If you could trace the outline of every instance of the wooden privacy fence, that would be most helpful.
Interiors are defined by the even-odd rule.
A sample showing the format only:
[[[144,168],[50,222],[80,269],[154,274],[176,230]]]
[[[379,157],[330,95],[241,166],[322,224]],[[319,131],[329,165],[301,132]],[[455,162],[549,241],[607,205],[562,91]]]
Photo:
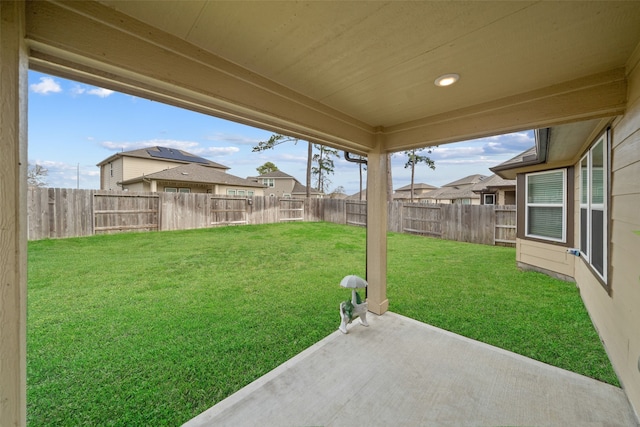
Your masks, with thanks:
[[[34,239],[74,237],[129,231],[152,231],[203,228],[220,226],[301,221],[323,221],[360,226],[367,226],[367,202],[335,199],[281,199],[273,197],[224,197],[210,194],[168,193],[142,193],[95,190],[80,190],[45,188],[30,188],[28,192],[28,239]],[[390,231],[416,234],[452,240],[493,245],[515,245],[516,221],[516,206],[436,205],[395,201],[388,205],[388,227]]]
[[[451,240],[491,245],[510,246],[515,246],[516,234],[516,207],[512,205],[503,206],[489,205],[437,204],[410,203],[399,201],[394,201],[388,205],[388,231],[416,234]],[[366,226],[366,202],[352,202],[346,202],[345,210],[346,224]]]

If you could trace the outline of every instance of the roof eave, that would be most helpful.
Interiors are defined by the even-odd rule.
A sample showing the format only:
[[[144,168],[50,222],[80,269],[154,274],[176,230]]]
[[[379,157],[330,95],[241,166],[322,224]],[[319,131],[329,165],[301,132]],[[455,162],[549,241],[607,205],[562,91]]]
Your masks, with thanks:
[[[543,128],[534,130],[536,153],[523,157],[521,162],[508,164],[503,164],[488,168],[503,179],[515,179],[518,172],[522,168],[545,163],[547,160],[548,149],[550,137],[550,132],[551,128]]]

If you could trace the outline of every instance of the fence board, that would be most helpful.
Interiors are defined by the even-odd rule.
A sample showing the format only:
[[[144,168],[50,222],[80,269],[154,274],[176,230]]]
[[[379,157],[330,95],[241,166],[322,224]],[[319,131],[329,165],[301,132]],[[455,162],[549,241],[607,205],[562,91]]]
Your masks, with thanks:
[[[351,225],[362,226],[366,226],[367,222],[367,201],[345,201],[346,217],[346,224]]]
[[[344,208],[346,205],[346,201],[342,199],[320,199],[323,200],[322,207],[322,217],[324,221],[340,224],[346,224],[346,211]]]
[[[279,208],[279,212],[278,221],[281,222],[300,221],[304,221],[305,217],[305,205],[304,200],[298,199],[280,199]]]
[[[126,231],[159,231],[160,194],[156,193],[139,193],[116,191],[96,191],[93,196],[93,212],[94,234],[107,234]]]
[[[437,237],[442,237],[441,224],[441,209],[439,205],[434,205],[415,203],[403,204],[402,215],[402,226],[401,231],[410,233],[427,235]]]
[[[516,240],[516,220],[517,218],[515,205],[501,205],[499,206],[495,206],[496,227],[495,232],[495,244],[503,246],[515,246]]]
[[[214,226],[248,224],[248,219],[247,210],[248,202],[246,198],[232,198],[210,197],[211,217],[210,224]]]

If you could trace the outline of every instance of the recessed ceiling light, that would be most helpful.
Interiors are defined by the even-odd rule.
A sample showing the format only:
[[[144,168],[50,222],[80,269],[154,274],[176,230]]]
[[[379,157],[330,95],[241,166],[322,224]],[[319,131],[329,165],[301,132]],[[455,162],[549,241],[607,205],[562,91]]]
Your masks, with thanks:
[[[444,87],[449,86],[455,83],[459,80],[460,76],[459,75],[454,73],[449,73],[451,74],[446,74],[439,77],[433,82],[437,86]]]

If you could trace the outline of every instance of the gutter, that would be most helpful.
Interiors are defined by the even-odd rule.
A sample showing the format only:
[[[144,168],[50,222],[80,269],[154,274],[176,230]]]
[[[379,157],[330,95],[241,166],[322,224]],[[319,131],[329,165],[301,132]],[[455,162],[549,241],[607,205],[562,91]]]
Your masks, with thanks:
[[[500,165],[495,166],[489,169],[503,178],[506,178],[499,173],[501,172],[508,171],[530,166],[541,164],[547,162],[548,150],[551,132],[551,128],[534,129],[535,141],[535,146],[536,148],[535,153],[527,156],[523,156],[520,162]]]

